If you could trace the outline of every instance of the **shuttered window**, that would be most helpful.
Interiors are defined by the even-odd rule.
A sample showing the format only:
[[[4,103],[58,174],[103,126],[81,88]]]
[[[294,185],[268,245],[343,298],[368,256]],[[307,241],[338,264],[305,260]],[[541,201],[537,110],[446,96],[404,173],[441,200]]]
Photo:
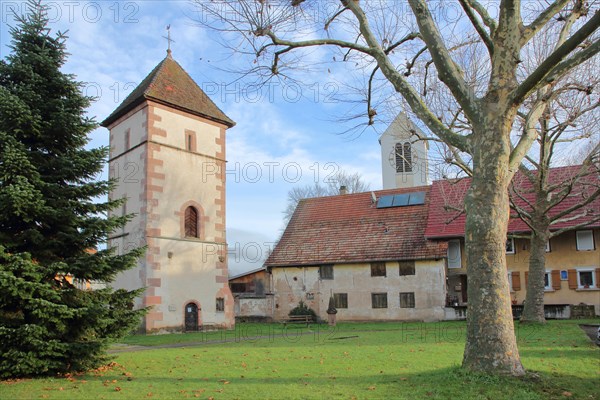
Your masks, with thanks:
[[[596,286],[596,269],[592,268],[583,268],[581,269],[577,269],[577,280],[578,288],[582,289],[595,288]]]
[[[551,284],[553,289],[556,290],[560,290],[561,288],[560,270],[552,270],[551,273]]]
[[[577,289],[578,287],[578,282],[577,271],[574,269],[569,269],[568,272],[568,284],[570,289]]]
[[[521,290],[521,286],[520,273],[519,271],[512,271],[510,274],[512,290],[517,291]]]
[[[185,218],[184,222],[185,228],[185,237],[199,237],[198,220],[198,211],[193,207],[191,206],[186,209],[184,218]]]
[[[396,143],[395,148],[395,157],[396,171],[397,173],[412,172],[412,156],[411,145],[408,141],[404,143]]]

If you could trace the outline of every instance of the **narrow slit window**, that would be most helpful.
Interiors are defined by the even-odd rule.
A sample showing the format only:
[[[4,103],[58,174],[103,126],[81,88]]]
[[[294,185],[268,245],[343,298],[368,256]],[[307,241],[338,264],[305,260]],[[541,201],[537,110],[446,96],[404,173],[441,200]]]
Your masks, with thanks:
[[[196,150],[196,145],[195,132],[186,130],[185,135],[185,150],[195,152]]]
[[[126,151],[130,149],[130,129],[128,129],[125,131],[124,138],[124,150]]]

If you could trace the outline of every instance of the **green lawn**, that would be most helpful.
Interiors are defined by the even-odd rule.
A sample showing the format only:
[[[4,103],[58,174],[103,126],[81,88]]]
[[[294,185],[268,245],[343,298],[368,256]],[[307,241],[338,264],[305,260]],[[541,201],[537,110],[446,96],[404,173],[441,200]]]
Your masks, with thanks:
[[[138,346],[158,346],[176,343],[186,346],[174,348],[150,347],[141,351],[116,353],[113,367],[93,373],[68,378],[38,379],[0,383],[0,399],[27,398],[73,399],[208,398],[220,399],[311,398],[467,399],[542,399],[557,398],[600,399],[600,349],[591,342],[578,327],[578,323],[600,323],[596,321],[551,321],[544,327],[517,327],[520,352],[524,366],[533,373],[522,379],[467,375],[459,369],[464,345],[465,322],[340,324],[334,331],[323,326],[304,327],[296,325],[285,329],[279,324],[239,324],[235,331],[155,336],[132,336],[122,342]]]

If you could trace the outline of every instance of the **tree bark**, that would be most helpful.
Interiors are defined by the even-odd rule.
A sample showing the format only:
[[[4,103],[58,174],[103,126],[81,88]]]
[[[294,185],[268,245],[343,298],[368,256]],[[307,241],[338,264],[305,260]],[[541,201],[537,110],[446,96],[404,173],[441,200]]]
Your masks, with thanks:
[[[474,173],[471,187],[465,199],[466,218],[465,237],[466,245],[468,288],[468,300],[470,305],[467,320],[467,339],[463,361],[463,368],[474,371],[518,376],[526,373],[521,363],[515,337],[510,294],[507,277],[505,249],[509,212],[508,186],[513,174],[508,170],[510,150],[509,134],[511,118],[506,115],[495,117],[493,112],[489,110],[487,121],[479,127],[479,132],[474,131],[473,158]]]
[[[544,298],[545,286],[544,282],[545,268],[545,251],[547,239],[545,235],[533,232],[530,242],[531,247],[530,251],[528,281],[526,285],[527,291],[523,311],[520,322],[524,322],[545,323],[544,302]]]

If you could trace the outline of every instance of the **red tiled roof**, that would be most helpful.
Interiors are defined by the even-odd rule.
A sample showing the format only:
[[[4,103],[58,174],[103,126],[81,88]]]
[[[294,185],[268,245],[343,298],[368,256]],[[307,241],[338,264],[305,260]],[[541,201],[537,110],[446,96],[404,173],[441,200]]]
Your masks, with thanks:
[[[424,236],[430,239],[439,238],[464,237],[465,213],[460,211],[463,207],[463,200],[471,182],[470,177],[461,180],[451,181],[445,180],[433,182],[430,194],[429,215]],[[594,190],[594,186],[600,184],[600,175],[589,175],[582,179],[569,196],[551,210],[549,215],[555,215],[567,209],[580,202],[582,193],[590,193]],[[583,208],[593,212],[579,218],[562,222],[552,225],[551,230],[556,230],[577,225],[593,219],[593,215],[600,215],[600,197]],[[550,172],[549,179],[550,184],[571,180],[579,170],[580,166],[552,168]],[[533,200],[534,195],[531,191],[532,187],[528,179],[518,172],[513,179],[513,183],[524,197],[529,201]],[[507,231],[511,233],[530,232],[529,228],[520,218],[511,218]],[[524,200],[516,198],[515,202],[526,210],[530,209]],[[591,227],[600,227],[600,220],[589,225]],[[578,215],[582,210],[571,213],[568,217]]]
[[[391,260],[432,259],[446,257],[447,243],[426,240],[424,236],[427,214],[427,196],[424,205],[418,205],[377,209],[370,192],[354,194],[305,199],[300,201],[281,239],[265,263],[269,267],[283,266],[314,265],[333,263],[350,263]],[[429,192],[429,187],[415,187],[417,188],[385,190],[374,192],[378,198],[383,195],[414,192]]]
[[[219,122],[231,127],[236,124],[221,111],[178,63],[167,55],[129,95],[100,125],[106,127],[123,115],[147,99],[189,112],[193,114]]]

